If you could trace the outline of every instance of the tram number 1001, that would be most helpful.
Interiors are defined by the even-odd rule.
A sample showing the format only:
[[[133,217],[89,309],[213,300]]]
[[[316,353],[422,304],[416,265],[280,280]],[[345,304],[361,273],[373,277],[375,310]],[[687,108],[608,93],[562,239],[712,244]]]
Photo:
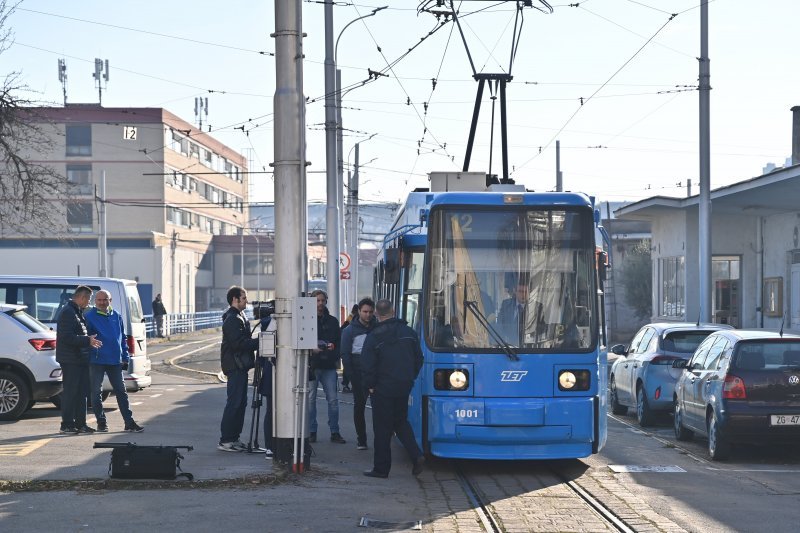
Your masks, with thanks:
[[[457,418],[463,419],[466,418],[478,418],[479,414],[477,409],[457,409],[455,412]]]

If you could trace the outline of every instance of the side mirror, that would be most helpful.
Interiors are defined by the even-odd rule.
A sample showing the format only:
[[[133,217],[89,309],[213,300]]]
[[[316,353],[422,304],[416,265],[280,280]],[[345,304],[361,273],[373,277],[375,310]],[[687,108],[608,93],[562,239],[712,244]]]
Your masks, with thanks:
[[[688,361],[689,360],[683,359],[678,359],[674,361],[673,360],[672,366],[673,368],[680,369],[684,369],[687,367]]]
[[[611,352],[617,355],[623,356],[627,354],[627,351],[625,345],[619,344],[612,346],[610,350]]]

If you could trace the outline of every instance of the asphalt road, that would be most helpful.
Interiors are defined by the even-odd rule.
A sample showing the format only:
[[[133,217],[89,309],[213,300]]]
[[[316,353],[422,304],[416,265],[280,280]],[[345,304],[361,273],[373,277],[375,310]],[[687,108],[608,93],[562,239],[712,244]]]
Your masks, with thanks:
[[[453,481],[452,463],[436,460],[418,479],[410,475],[410,463],[398,445],[394,449],[394,467],[389,480],[364,478],[360,473],[371,466],[371,451],[356,451],[350,395],[341,395],[340,422],[347,445],[333,444],[327,440],[324,398],[319,405],[320,441],[315,445],[311,471],[303,476],[273,477],[272,463],[259,454],[230,454],[215,450],[226,387],[217,378],[219,333],[209,332],[149,345],[153,366],[153,386],[131,395],[135,418],[146,428],[144,434],[124,434],[113,396],[105,402],[111,433],[97,436],[58,436],[58,410],[45,404],[36,406],[21,421],[0,423],[0,479],[18,481],[0,494],[0,531],[138,531],[142,530],[211,531],[240,529],[263,531],[354,531],[362,516],[398,524],[391,530],[404,530],[401,524],[422,519],[425,531],[481,531],[470,505]],[[653,428],[639,429],[632,416],[609,417],[609,439],[601,454],[570,463],[578,481],[593,489],[595,495],[642,519],[643,531],[795,531],[800,499],[800,449],[741,447],[725,464],[708,462],[703,439],[681,444],[674,440],[669,416]],[[94,441],[194,445],[194,450],[184,454],[183,468],[195,475],[198,482],[107,484],[109,451],[92,449]],[[516,508],[511,497],[530,502],[528,489],[506,487],[495,503]],[[537,465],[520,462],[515,475],[529,481],[537,475]],[[565,509],[558,530],[578,530],[579,522]],[[490,473],[498,468],[487,462],[478,466]],[[242,441],[248,440],[249,413]]]

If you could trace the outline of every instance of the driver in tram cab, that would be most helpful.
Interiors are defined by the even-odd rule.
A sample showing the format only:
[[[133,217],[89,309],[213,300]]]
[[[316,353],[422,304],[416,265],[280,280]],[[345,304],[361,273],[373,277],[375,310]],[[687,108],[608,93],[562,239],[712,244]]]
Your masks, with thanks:
[[[543,320],[543,307],[541,303],[530,300],[528,282],[524,277],[519,277],[514,286],[512,297],[507,299],[502,302],[497,318],[498,329],[505,341],[513,345],[522,346],[525,342],[526,325],[533,319],[537,321],[536,333],[541,333],[546,329]],[[530,316],[532,309],[536,316]]]

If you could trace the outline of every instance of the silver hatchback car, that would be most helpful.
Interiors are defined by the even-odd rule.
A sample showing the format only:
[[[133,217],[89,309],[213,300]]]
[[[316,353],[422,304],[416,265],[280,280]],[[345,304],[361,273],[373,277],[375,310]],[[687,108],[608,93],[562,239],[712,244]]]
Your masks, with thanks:
[[[619,356],[612,365],[609,379],[610,401],[612,414],[625,414],[629,407],[635,407],[637,420],[642,427],[652,424],[658,412],[668,413],[672,411],[675,384],[683,371],[672,366],[676,360],[688,360],[703,340],[713,332],[723,329],[732,329],[730,325],[718,324],[676,323],[652,323],[644,326],[638,331],[628,347],[621,344],[612,346],[610,351]]]

